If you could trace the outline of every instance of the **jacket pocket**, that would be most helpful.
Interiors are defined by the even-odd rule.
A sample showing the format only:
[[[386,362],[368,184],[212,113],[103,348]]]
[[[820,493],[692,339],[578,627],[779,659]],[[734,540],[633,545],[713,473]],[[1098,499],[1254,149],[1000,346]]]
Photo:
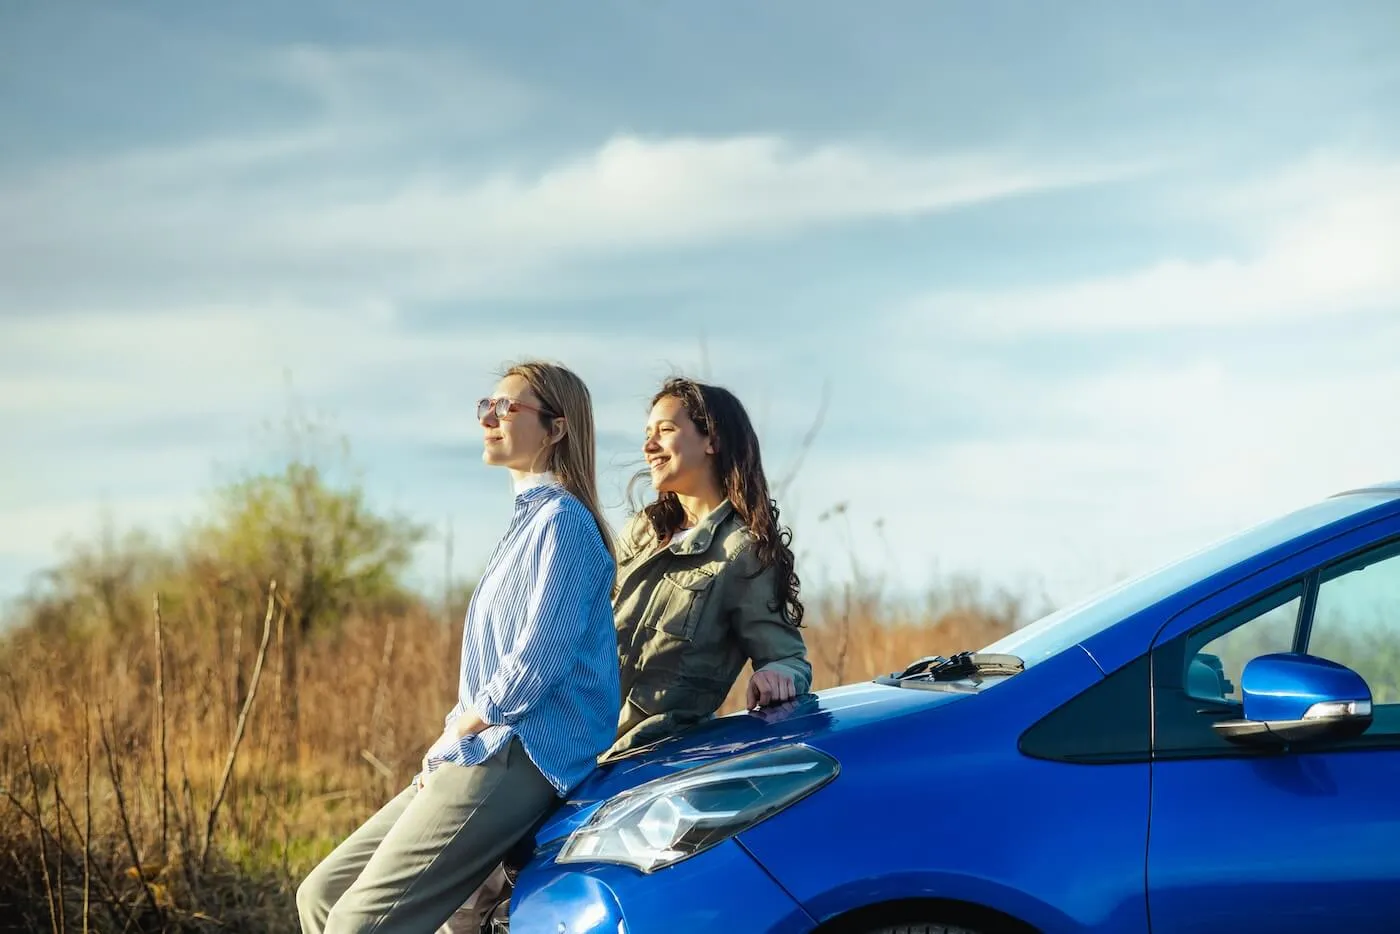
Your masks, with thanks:
[[[648,628],[686,642],[691,641],[703,617],[714,580],[713,575],[697,570],[678,570],[664,573],[657,584],[653,613],[649,613],[645,624]]]
[[[626,698],[627,702],[649,718],[665,716],[672,729],[697,722],[712,714],[722,703],[727,692],[726,686],[707,678],[694,678],[681,676],[654,679],[635,685]]]

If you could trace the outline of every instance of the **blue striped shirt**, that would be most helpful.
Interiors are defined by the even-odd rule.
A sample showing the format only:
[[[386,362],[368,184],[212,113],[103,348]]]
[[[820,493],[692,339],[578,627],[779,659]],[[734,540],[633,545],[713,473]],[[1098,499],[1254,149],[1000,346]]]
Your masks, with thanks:
[[[562,796],[594,769],[597,756],[613,743],[621,703],[618,656],[610,598],[616,565],[604,545],[595,520],[585,505],[555,481],[531,487],[517,494],[511,524],[492,555],[470,601],[464,625],[458,701],[447,717],[448,727],[469,708],[491,726],[452,745],[437,743],[427,757],[429,772],[445,761],[466,766],[484,762],[518,735],[530,758]]]

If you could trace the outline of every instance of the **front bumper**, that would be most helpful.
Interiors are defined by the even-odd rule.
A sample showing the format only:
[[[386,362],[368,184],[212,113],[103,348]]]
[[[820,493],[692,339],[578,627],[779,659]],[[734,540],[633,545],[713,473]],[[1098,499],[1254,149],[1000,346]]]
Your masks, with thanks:
[[[648,875],[624,866],[605,864],[556,864],[552,857],[539,856],[519,872],[511,902],[509,931],[513,934],[684,934],[691,932],[769,932],[773,934],[799,934],[815,928],[815,923],[734,839],[730,839],[689,859]]]

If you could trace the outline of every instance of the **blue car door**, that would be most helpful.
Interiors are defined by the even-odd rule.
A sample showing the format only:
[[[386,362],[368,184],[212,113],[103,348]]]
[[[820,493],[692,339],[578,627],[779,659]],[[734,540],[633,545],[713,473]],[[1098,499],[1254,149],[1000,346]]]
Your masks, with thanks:
[[[1313,548],[1307,553],[1263,570],[1179,615],[1164,628],[1152,655],[1154,737],[1147,875],[1149,920],[1153,932],[1316,934],[1320,931],[1400,932],[1400,524],[1388,520]],[[1374,702],[1374,724],[1360,737],[1280,752],[1236,746],[1215,734],[1212,722],[1241,717],[1239,678],[1245,662],[1264,653],[1291,651],[1319,656],[1349,666],[1368,682]]]

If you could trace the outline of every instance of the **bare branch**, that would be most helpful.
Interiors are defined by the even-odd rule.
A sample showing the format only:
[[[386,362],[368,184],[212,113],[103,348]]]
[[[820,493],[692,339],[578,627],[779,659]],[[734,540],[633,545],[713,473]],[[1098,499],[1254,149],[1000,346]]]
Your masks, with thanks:
[[[109,722],[105,720],[99,706],[99,727],[109,773],[118,807],[118,813],[130,855],[148,906],[156,918],[163,918],[163,913],[155,899],[148,882],[131,826],[123,789],[120,770],[113,752],[109,735]]]
[[[153,600],[154,638],[156,657],[156,711],[159,763],[157,785],[160,797],[159,813],[160,817],[160,842],[163,864],[168,865],[170,857],[168,841],[168,819],[167,798],[169,794],[166,725],[166,702],[164,676],[164,653],[160,597],[157,592]]]
[[[360,754],[381,776],[387,780],[393,779],[393,771],[384,763],[375,756],[367,749],[362,749]]]
[[[10,677],[8,681],[11,698],[22,740],[22,749],[29,778],[35,814],[36,830],[40,852],[43,882],[51,923],[51,927],[55,934],[59,934],[60,930],[53,881],[50,876],[46,838],[41,800],[39,796],[39,778],[32,758],[30,739],[14,679]],[[62,849],[60,844],[59,849],[59,859],[61,863]]]
[[[391,618],[385,628],[385,636],[369,725],[369,729],[365,743],[368,746],[373,744],[375,739],[380,735],[380,724],[387,701],[389,678],[394,648],[395,628],[395,620]]]
[[[209,810],[200,855],[201,870],[207,865],[207,859],[219,809],[225,796],[234,767],[249,713],[254,702],[271,635],[274,612],[278,605],[276,598],[277,584],[271,581],[261,641],[254,667],[248,693],[238,719],[233,740],[216,794]],[[285,618],[285,608],[281,615]]]
[[[83,866],[84,882],[84,920],[86,924],[90,908],[89,891],[90,879],[95,877],[104,894],[103,904],[116,922],[125,917],[129,928],[132,918],[116,892],[115,887],[102,869],[101,865],[92,863],[90,858],[91,824],[91,735],[89,706],[85,700],[85,735],[89,745],[85,749],[85,829],[80,829],[77,820],[67,802],[60,794],[57,798],[60,822],[65,816],[74,834],[82,838],[84,842]],[[35,822],[45,833],[49,833],[39,822],[7,788],[0,790],[24,819]],[[77,868],[77,857],[68,856],[70,862]],[[57,844],[57,839],[50,833],[48,837]],[[60,849],[60,857],[68,855]]]
[[[85,826],[83,836],[83,934],[88,934],[90,913],[91,873],[91,844],[92,824],[91,801],[91,721],[89,701],[84,697],[84,773],[85,777],[84,798],[84,822]]]

